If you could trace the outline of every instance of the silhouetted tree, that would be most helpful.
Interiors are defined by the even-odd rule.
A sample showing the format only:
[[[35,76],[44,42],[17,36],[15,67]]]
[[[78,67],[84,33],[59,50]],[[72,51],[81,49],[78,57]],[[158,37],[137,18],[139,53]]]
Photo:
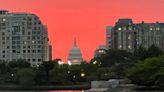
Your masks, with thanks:
[[[134,52],[134,56],[141,60],[143,60],[147,58],[148,57],[147,53],[148,54],[146,49],[141,46],[138,47],[140,48],[135,49]]]
[[[158,47],[154,45],[153,45],[149,47],[147,51],[148,57],[150,57],[159,56],[163,54],[163,51]]]
[[[162,83],[164,84],[164,81],[161,81],[164,79],[161,77],[164,77],[164,68],[163,70],[164,64],[164,56],[162,56],[158,57],[148,58],[137,63],[136,64],[135,66],[129,69],[128,68],[128,72],[127,75],[130,80],[131,78],[131,81],[135,84],[148,86],[152,86],[159,82],[159,83],[163,84]],[[159,81],[160,79],[160,82]]]
[[[35,80],[35,74],[36,74],[34,70],[31,68],[26,68],[22,69],[19,69],[15,75],[13,76],[16,76],[16,80],[20,83],[19,84],[26,87],[27,86],[31,86],[35,83],[34,78]]]
[[[8,66],[11,68],[26,68],[30,67],[30,63],[24,60],[20,59],[19,60],[11,61],[8,63]]]
[[[122,63],[128,60],[129,60],[132,55],[131,53],[124,50],[118,50],[112,49],[114,50],[109,50],[108,49],[107,54],[103,55],[100,60],[101,62],[103,67],[110,67],[114,65],[116,64],[114,63]]]
[[[45,61],[45,63],[44,61],[42,65],[44,66],[44,69],[46,73],[46,79],[48,83],[49,81],[49,71],[53,69],[54,65],[52,61]]]

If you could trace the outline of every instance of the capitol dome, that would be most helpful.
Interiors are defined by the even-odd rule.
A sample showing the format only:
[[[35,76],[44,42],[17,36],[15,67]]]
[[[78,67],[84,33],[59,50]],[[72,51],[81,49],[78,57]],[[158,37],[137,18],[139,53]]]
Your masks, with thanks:
[[[81,63],[83,59],[82,58],[82,54],[80,48],[79,49],[76,42],[76,38],[74,41],[74,45],[73,46],[70,50],[68,58],[68,63],[75,64],[81,64]]]

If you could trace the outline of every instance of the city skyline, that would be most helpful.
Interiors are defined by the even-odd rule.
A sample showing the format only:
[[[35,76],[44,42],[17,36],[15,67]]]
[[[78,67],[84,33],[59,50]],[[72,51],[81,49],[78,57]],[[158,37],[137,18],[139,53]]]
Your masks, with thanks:
[[[162,11],[164,9],[163,5],[164,1],[162,0],[143,0],[129,0],[123,0],[125,1],[117,0],[83,0],[84,1],[76,0],[48,0],[50,1],[43,0],[37,1],[39,0],[32,1],[34,0],[13,0],[15,1],[7,0],[1,0],[0,7],[2,9],[8,10],[12,12],[24,12],[33,13],[39,16],[43,23],[47,25],[50,41],[53,47],[52,52],[53,50],[53,59],[56,58],[60,58],[64,60],[65,61],[67,60],[69,51],[72,46],[72,43],[75,36],[77,39],[79,48],[80,48],[83,54],[84,59],[89,60],[92,58],[95,50],[100,44],[104,44],[105,46],[105,40],[106,26],[110,25],[114,25],[116,21],[120,18],[131,18],[133,19],[135,23],[140,23],[141,21],[150,22],[157,22],[155,21],[163,22],[164,18],[162,15],[164,14]]]

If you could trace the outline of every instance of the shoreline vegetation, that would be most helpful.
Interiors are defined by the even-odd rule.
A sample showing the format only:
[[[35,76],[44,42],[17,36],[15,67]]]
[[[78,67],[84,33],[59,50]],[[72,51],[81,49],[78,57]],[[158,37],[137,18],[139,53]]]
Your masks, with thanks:
[[[142,47],[137,48],[132,54],[132,52],[128,52],[124,50],[111,49],[107,50],[105,54],[101,55],[100,57],[91,59],[89,62],[84,61],[79,65],[72,65],[60,63],[62,60],[58,58],[52,61],[46,61],[39,65],[34,66],[32,67],[28,61],[22,60],[11,61],[9,62],[0,60],[0,90],[5,88],[5,86],[7,87],[6,83],[7,85],[9,83],[12,90],[12,86],[18,89],[21,88],[19,87],[29,89],[35,87],[39,89],[39,87],[42,87],[46,89],[51,88],[72,89],[76,89],[84,87],[84,89],[90,88],[91,85],[85,86],[82,84],[87,82],[96,81],[107,81],[111,79],[127,79],[129,80],[131,84],[139,85],[140,86],[144,86],[148,88],[155,87],[160,87],[158,88],[164,87],[164,52],[160,49],[154,45],[152,45],[152,46],[147,49],[146,49]],[[6,87],[7,90],[11,89]],[[76,88],[71,88],[74,87]]]
[[[18,85],[12,84],[4,85],[0,85],[0,90],[16,90],[14,91],[19,90],[17,91],[21,90],[19,91],[24,90],[87,90],[91,88],[91,87],[90,83],[80,83],[82,84],[72,85],[39,85],[25,86]]]

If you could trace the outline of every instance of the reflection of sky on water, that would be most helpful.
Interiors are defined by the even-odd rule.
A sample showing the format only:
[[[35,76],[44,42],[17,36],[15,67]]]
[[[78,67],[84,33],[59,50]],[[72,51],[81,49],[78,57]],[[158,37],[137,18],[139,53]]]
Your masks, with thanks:
[[[46,91],[6,91],[8,90],[2,91],[0,89],[0,92],[82,92],[84,91],[76,90],[58,90]]]

